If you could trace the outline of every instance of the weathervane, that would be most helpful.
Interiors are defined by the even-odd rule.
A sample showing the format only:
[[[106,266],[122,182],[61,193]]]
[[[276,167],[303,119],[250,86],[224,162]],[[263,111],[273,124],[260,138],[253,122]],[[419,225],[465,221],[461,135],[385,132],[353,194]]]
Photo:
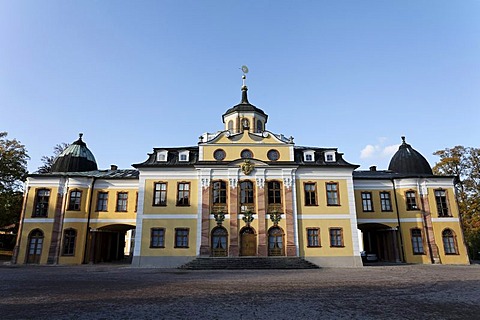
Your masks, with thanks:
[[[246,78],[246,74],[247,74],[249,70],[247,66],[245,65],[241,65],[243,66],[239,69],[241,69],[243,73],[242,78],[242,86],[244,87],[246,86],[245,82]]]

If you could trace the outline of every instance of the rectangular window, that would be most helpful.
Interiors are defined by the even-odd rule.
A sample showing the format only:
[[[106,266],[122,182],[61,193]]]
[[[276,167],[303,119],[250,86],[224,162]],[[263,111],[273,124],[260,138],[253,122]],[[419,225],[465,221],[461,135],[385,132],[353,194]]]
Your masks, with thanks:
[[[216,204],[226,204],[227,200],[227,189],[226,182],[224,181],[217,181],[213,182],[213,191],[212,189],[213,195],[213,203]]]
[[[167,192],[167,183],[163,182],[157,182],[159,183],[154,183],[154,189],[153,206],[166,206],[167,204],[167,196],[166,198]]]
[[[317,228],[307,228],[307,243],[308,247],[320,247],[319,234],[319,229]]]
[[[307,206],[315,206],[317,205],[316,196],[316,184],[314,183],[306,183],[304,184],[305,204]]]
[[[383,212],[393,211],[392,210],[392,206],[391,202],[390,193],[388,192],[380,192],[381,210]]]
[[[127,211],[127,207],[128,193],[126,192],[119,192],[117,193],[116,212],[125,212]]]
[[[326,183],[327,201],[327,205],[332,206],[339,205],[338,185],[338,183],[330,182],[331,183]]]
[[[150,248],[164,248],[165,246],[165,229],[163,228],[151,228],[151,235],[150,244]]]
[[[416,195],[415,191],[407,191],[406,194],[406,202],[407,210],[418,210],[418,208],[416,202]]]
[[[182,182],[177,184],[177,206],[187,206],[189,205],[190,187],[190,183]]]
[[[81,198],[82,192],[78,190],[72,190],[70,193],[69,201],[67,210],[72,211],[79,211],[81,206]]]
[[[267,185],[268,185],[268,204],[280,204],[281,202],[281,190],[280,183],[276,181],[269,181]]]
[[[76,231],[75,229],[66,229],[64,232],[63,244],[63,248],[62,255],[73,256],[75,253]]]
[[[362,203],[362,208],[364,212],[371,212],[375,211],[373,209],[372,195],[371,192],[363,192],[361,193]]]
[[[436,203],[439,217],[448,217],[450,216],[447,204],[446,195],[446,191],[444,190],[435,190],[434,194],[435,194]]]
[[[330,246],[333,247],[342,247],[344,246],[343,241],[343,232],[342,228],[331,228],[329,229],[330,237]]]
[[[413,254],[424,254],[423,242],[421,230],[417,228],[415,229],[411,229],[411,237],[413,252]]]
[[[107,211],[108,199],[108,192],[98,192],[97,198],[97,202],[96,211]]]
[[[187,228],[176,228],[175,231],[175,248],[188,248],[189,229]]]
[[[47,217],[48,215],[48,211],[50,194],[50,190],[46,189],[38,189],[36,193],[34,210],[32,216],[33,217]]]

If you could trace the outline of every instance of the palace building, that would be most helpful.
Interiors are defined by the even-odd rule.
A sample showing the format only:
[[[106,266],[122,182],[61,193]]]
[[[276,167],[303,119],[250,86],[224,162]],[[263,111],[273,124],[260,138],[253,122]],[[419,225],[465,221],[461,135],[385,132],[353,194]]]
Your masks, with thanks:
[[[366,260],[413,263],[469,264],[454,192],[454,176],[434,176],[427,160],[404,140],[386,170],[357,170],[358,166],[347,162],[336,148],[296,146],[293,139],[267,130],[268,114],[248,101],[246,84],[241,89],[241,102],[230,108],[222,115],[223,129],[214,133],[203,133],[195,147],[155,147],[144,162],[133,165],[134,169],[119,169],[113,165],[107,170],[98,170],[94,156],[81,137],[57,157],[50,173],[29,175],[26,183],[23,209],[13,263],[56,264],[97,263],[128,259],[135,266],[178,267],[199,257],[299,257],[321,266],[358,267]]]

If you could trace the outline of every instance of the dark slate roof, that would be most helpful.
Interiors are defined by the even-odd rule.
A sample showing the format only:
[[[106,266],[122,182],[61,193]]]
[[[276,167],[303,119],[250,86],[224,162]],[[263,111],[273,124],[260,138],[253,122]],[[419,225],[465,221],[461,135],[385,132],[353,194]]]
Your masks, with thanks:
[[[161,167],[191,167],[195,165],[217,165],[224,166],[240,159],[237,159],[230,161],[199,161],[198,159],[199,147],[170,147],[168,148],[155,148],[153,153],[148,154],[148,159],[141,163],[131,165],[136,168]],[[265,161],[268,165],[277,166],[290,166],[294,165],[309,166],[327,166],[336,167],[340,166],[345,167],[357,168],[360,166],[349,163],[343,159],[343,154],[337,152],[335,148],[328,148],[294,147],[294,161]],[[313,150],[315,154],[315,161],[309,162],[304,162],[303,153],[304,150]],[[336,152],[336,162],[325,162],[324,152],[332,150]],[[167,161],[156,161],[156,153],[161,150],[165,150],[168,151]],[[179,151],[190,150],[189,161],[179,161]]]
[[[347,167],[358,168],[360,165],[355,165],[350,163],[343,159],[343,153],[338,153],[337,148],[320,148],[316,147],[294,146],[294,155],[295,163],[300,165],[311,166],[342,166]],[[335,151],[336,155],[336,161],[332,162],[325,162],[325,151]],[[303,153],[308,150],[314,151],[314,161],[310,162],[306,162],[305,163]]]
[[[87,147],[85,142],[83,142],[82,137],[83,134],[80,134],[79,139],[66,148],[55,160],[50,170],[52,172],[80,172],[96,170],[98,169],[96,161],[93,154]]]
[[[353,172],[353,178],[356,179],[388,180],[394,179],[409,178],[429,178],[433,177],[438,178],[449,178],[453,179],[457,177],[454,176],[442,176],[430,174],[424,174],[404,173],[400,173],[394,172],[390,170],[377,170],[373,171],[369,170],[359,170]]]
[[[268,118],[264,111],[249,103],[248,99],[247,94],[248,89],[247,86],[243,86],[242,89],[242,99],[240,103],[236,105],[229,109],[223,114],[222,119],[226,116],[234,112],[249,112],[251,111],[259,113],[263,115],[267,118]]]
[[[179,167],[192,166],[198,162],[198,147],[170,147],[166,148],[154,148],[154,152],[147,155],[149,156],[147,160],[141,163],[135,164],[131,165],[136,168],[149,167],[167,167],[174,166]],[[168,151],[167,161],[156,161],[156,153],[160,150],[164,150]],[[179,161],[179,152],[187,150],[190,152],[189,157],[189,161]]]
[[[410,145],[405,142],[405,137],[402,137],[403,142],[400,146],[398,150],[392,158],[389,165],[388,170],[403,174],[412,174],[429,175],[433,175],[432,169],[426,159],[419,152],[414,149]]]
[[[30,174],[29,177],[88,177],[106,179],[138,179],[139,171],[134,169],[121,169],[117,170],[97,170],[82,172],[53,172],[42,174]]]

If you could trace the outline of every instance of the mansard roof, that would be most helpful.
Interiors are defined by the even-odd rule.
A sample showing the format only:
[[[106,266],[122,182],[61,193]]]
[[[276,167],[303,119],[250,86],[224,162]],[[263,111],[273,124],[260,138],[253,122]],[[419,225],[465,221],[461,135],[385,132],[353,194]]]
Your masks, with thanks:
[[[115,170],[96,170],[80,172],[54,172],[39,174],[29,174],[28,177],[86,177],[106,179],[138,179],[139,171],[134,169],[119,169]]]

